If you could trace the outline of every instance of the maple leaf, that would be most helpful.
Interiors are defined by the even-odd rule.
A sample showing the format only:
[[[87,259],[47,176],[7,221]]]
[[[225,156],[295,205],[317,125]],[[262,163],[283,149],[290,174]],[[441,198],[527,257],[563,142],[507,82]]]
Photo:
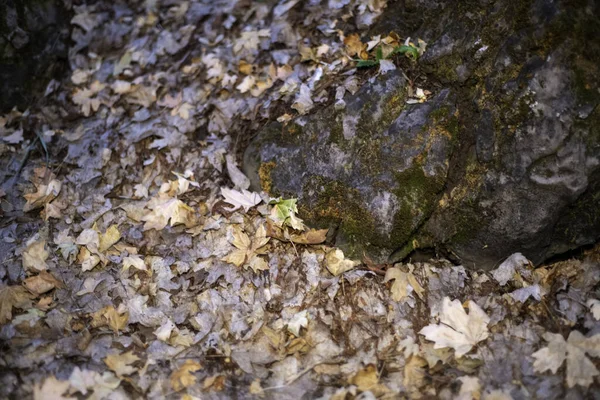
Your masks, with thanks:
[[[159,201],[149,205],[149,207],[152,211],[141,218],[145,223],[143,229],[145,231],[152,229],[163,230],[170,221],[170,226],[174,226],[178,224],[184,224],[189,227],[195,225],[194,210],[182,201],[174,198],[163,201]]]
[[[64,396],[65,392],[69,389],[70,385],[69,381],[58,381],[55,377],[51,376],[46,378],[42,384],[38,384],[34,385],[34,391],[33,396],[34,400],[70,400],[75,398],[67,396]]]
[[[121,330],[125,328],[129,319],[129,312],[121,312],[112,306],[107,306],[91,314],[92,319],[91,324],[92,327],[110,326],[116,333]]]
[[[302,220],[295,215],[298,211],[296,203],[297,203],[297,199],[290,199],[284,200],[280,198],[277,199],[271,199],[269,204],[274,206],[272,207],[269,217],[277,226],[282,227],[285,225],[289,226],[297,230],[303,231],[305,227]]]
[[[403,272],[400,268],[394,267],[387,270],[385,276],[384,283],[394,279],[391,289],[392,295],[392,299],[399,302],[404,300],[410,293],[409,288],[411,292],[413,289],[422,300],[424,291],[424,290],[411,272]]]
[[[12,319],[12,308],[27,308],[31,306],[31,299],[34,297],[24,287],[15,285],[16,286],[7,286],[0,289],[0,325],[4,324]]]
[[[231,242],[235,247],[235,249],[225,257],[222,260],[235,265],[239,267],[244,266],[244,268],[250,267],[255,273],[261,270],[268,270],[268,265],[264,259],[257,256],[266,254],[265,246],[271,238],[266,237],[266,231],[264,225],[261,225],[256,231],[252,241],[246,233],[239,229],[236,229],[233,234],[233,241]]]
[[[570,332],[568,339],[565,341],[562,335],[548,332],[542,336],[548,342],[548,346],[539,350],[532,355],[535,360],[533,364],[535,372],[542,372],[549,370],[555,374],[566,359],[567,363],[566,372],[566,380],[569,388],[579,385],[587,388],[599,374],[599,372],[592,361],[585,354],[594,357],[600,357],[600,333],[590,337],[586,337],[578,331],[575,330]]]
[[[195,384],[197,378],[192,373],[202,369],[202,365],[192,359],[188,359],[182,366],[171,374],[170,378],[170,382],[172,387],[175,391],[179,391],[191,386]]]
[[[366,52],[367,44],[363,44],[358,34],[357,33],[346,36],[344,39],[344,43],[346,50],[347,54],[351,57],[356,55],[365,61],[368,57],[368,53]]]
[[[248,190],[237,191],[237,190],[225,188],[221,188],[221,194],[225,199],[224,201],[234,206],[234,207],[225,209],[226,211],[233,212],[241,207],[246,212],[251,208],[259,204],[262,200],[258,193],[248,191]]]
[[[327,253],[326,258],[326,266],[330,273],[335,276],[341,275],[343,273],[352,269],[357,265],[361,263],[351,260],[345,258],[343,251],[339,249],[333,249]]]
[[[455,300],[451,301],[448,297],[444,297],[440,317],[441,324],[431,324],[423,328],[419,333],[425,336],[429,340],[435,342],[434,348],[437,349],[449,347],[454,349],[457,357],[461,357],[467,353],[478,343],[484,340],[489,336],[489,332],[487,328],[490,319],[480,307],[474,301],[469,301],[469,314],[466,313],[459,300]]]
[[[125,375],[129,375],[137,371],[139,369],[130,365],[141,359],[130,351],[122,354],[110,354],[103,360],[108,367],[108,368],[115,372],[117,376],[121,377]]]

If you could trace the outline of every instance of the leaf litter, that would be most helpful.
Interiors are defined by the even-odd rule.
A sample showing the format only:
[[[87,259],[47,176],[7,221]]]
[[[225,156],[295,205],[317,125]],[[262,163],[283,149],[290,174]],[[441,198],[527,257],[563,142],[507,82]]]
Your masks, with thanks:
[[[74,6],[70,77],[52,83],[43,102],[0,116],[2,183],[0,190],[0,282],[1,398],[85,399],[306,398],[340,399],[367,398],[517,399],[535,397],[557,399],[600,395],[598,378],[600,317],[600,253],[597,247],[576,258],[535,268],[522,254],[509,255],[494,272],[471,271],[442,259],[380,266],[367,259],[350,259],[327,241],[328,229],[309,229],[297,215],[297,199],[273,198],[252,191],[236,157],[241,141],[273,118],[284,123],[330,101],[343,110],[345,93],[355,93],[370,75],[356,71],[357,61],[379,60],[379,74],[415,61],[390,57],[403,44],[421,56],[427,43],[391,35],[366,38],[363,33],[385,8],[386,1],[358,0],[328,1],[328,8],[311,1],[250,2],[227,0],[212,3],[195,1],[127,3],[102,1]],[[34,152],[22,169],[14,154],[23,154],[35,139],[31,127],[41,130],[50,158]],[[428,88],[410,88],[408,103],[427,102]]]

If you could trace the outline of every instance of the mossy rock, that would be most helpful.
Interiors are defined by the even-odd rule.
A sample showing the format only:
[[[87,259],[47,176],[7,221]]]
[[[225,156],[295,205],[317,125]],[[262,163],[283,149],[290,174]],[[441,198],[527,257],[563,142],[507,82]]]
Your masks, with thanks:
[[[600,27],[598,3],[561,1],[551,2],[502,0],[494,2],[461,1],[456,7],[431,1],[392,3],[371,32],[385,34],[396,21],[402,35],[424,38],[429,44],[425,54],[407,75],[427,77],[422,86],[434,93],[425,104],[406,105],[406,83],[400,70],[370,80],[353,96],[345,98],[348,106],[341,112],[330,106],[298,118],[286,126],[274,124],[264,129],[246,151],[244,166],[256,190],[263,189],[275,196],[298,197],[302,216],[313,226],[327,226],[337,230],[336,242],[353,256],[368,255],[380,260],[404,258],[419,248],[433,248],[471,267],[492,268],[512,253],[521,252],[536,264],[554,256],[597,241],[600,236],[600,155],[599,112],[600,43],[596,37]]]

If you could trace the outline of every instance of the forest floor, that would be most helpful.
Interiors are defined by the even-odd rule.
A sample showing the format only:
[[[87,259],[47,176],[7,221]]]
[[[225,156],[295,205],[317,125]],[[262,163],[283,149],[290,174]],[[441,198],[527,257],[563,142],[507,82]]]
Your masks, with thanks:
[[[266,195],[247,191],[248,181],[239,168],[239,155],[252,135],[271,120],[283,122],[334,101],[342,108],[345,94],[355,92],[366,79],[410,61],[404,58],[382,63],[366,72],[357,71],[355,61],[383,40],[404,42],[394,35],[362,43],[359,38],[384,10],[384,1],[329,0],[326,8],[320,2],[219,0],[208,2],[145,1],[135,6],[119,1],[98,1],[92,5],[75,7],[69,77],[49,84],[45,97],[27,110],[14,110],[0,118],[0,398],[43,399],[113,399],[322,398],[561,399],[600,396],[597,378],[600,355],[599,247],[582,250],[577,256],[535,268],[524,256],[515,253],[490,272],[469,270],[442,259],[384,266],[345,258],[342,252],[325,244],[325,232],[308,229],[296,215],[293,199],[269,199]],[[425,92],[416,92],[414,101],[427,101]]]

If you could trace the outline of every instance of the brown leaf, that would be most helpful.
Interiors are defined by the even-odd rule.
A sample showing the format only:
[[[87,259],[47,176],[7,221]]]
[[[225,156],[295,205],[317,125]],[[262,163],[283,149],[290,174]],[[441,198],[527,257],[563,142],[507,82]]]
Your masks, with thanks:
[[[197,378],[193,373],[203,368],[199,363],[193,360],[188,359],[180,368],[172,373],[170,377],[171,386],[175,391],[179,391],[191,386],[195,384]]]
[[[299,235],[295,234],[290,235],[290,240],[295,243],[300,244],[306,244],[311,245],[323,243],[326,239],[326,236],[328,232],[328,229],[322,229],[318,230],[312,229]]]
[[[39,275],[34,276],[27,278],[24,282],[24,286],[32,293],[37,296],[47,292],[55,288],[60,288],[64,287],[63,283],[57,279],[51,274],[45,271],[41,271]]]
[[[0,325],[12,320],[12,308],[27,308],[31,306],[31,299],[34,297],[24,287],[15,285],[16,286],[8,286],[0,289]]]
[[[347,54],[351,57],[356,55],[362,59],[367,59],[368,55],[366,51],[367,45],[362,43],[358,34],[352,34],[344,37],[344,46],[345,44]]]
[[[104,361],[108,368],[115,372],[117,376],[129,375],[139,370],[137,368],[130,365],[141,359],[130,351],[122,354],[111,354],[106,357]]]

